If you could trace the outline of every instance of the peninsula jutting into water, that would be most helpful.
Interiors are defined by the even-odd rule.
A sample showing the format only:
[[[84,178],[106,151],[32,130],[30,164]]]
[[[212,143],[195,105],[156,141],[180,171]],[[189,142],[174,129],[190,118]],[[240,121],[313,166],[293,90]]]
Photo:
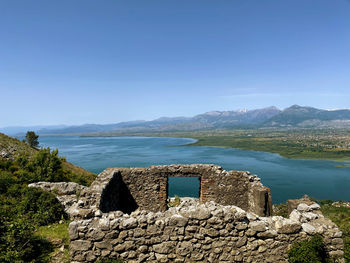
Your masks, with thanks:
[[[42,146],[60,149],[60,153],[70,161],[92,172],[99,173],[107,167],[147,167],[151,165],[204,163],[214,163],[221,166],[227,170],[247,170],[263,179],[264,184],[271,188],[274,203],[284,202],[288,199],[294,199],[307,194],[312,197],[319,199],[348,200],[350,196],[348,189],[350,185],[349,169],[340,169],[335,167],[343,163],[339,162],[316,160],[304,160],[288,159],[276,154],[227,148],[207,147],[189,147],[184,145],[196,142],[192,139],[161,137],[157,138],[147,137],[78,137],[60,136],[58,137],[41,137],[40,141]],[[174,194],[182,196],[198,194],[196,187],[183,189],[180,182],[175,188]]]

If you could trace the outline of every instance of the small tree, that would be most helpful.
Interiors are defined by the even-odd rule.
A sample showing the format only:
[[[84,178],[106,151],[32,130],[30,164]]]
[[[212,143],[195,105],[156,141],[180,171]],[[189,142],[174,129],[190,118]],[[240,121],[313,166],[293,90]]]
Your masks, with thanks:
[[[32,131],[27,131],[25,138],[26,138],[26,142],[32,147],[36,148],[39,144],[38,138],[39,136],[34,133],[36,132]]]

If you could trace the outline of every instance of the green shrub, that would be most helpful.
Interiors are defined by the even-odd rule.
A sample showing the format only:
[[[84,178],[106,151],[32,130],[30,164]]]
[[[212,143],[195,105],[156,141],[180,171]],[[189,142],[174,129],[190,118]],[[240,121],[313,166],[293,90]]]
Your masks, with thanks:
[[[34,155],[30,163],[32,170],[36,177],[37,181],[48,181],[52,182],[65,181],[69,180],[64,175],[62,167],[62,161],[58,155],[58,150],[50,151],[50,148],[46,148],[41,150]]]
[[[294,243],[290,250],[288,252],[288,257],[290,262],[293,263],[323,263],[330,262],[329,257],[326,252],[322,237],[319,235],[315,235],[308,241],[303,241]]]
[[[17,178],[11,173],[6,171],[0,171],[0,195],[7,192],[10,187],[18,182]]]
[[[34,235],[34,226],[29,221],[24,218],[17,218],[9,222],[4,222],[0,223],[0,262],[8,263],[17,262],[47,262],[48,258],[48,254],[53,250],[52,245],[46,240],[41,238]]]
[[[181,200],[179,196],[177,195],[175,195],[174,200],[169,202],[168,205],[170,207],[175,207],[180,205],[181,204]]]
[[[31,183],[40,181],[59,182],[65,182],[72,181],[82,185],[89,185],[95,177],[91,175],[84,174],[77,168],[70,164],[64,162],[64,158],[58,157],[58,150],[51,151],[50,148],[45,148],[40,150],[33,154],[33,156],[29,158],[26,154],[20,154],[14,162],[0,162],[0,170],[5,170],[10,172],[17,177],[23,183]],[[72,169],[76,169],[73,172]]]
[[[31,188],[26,185],[29,183],[43,181],[73,181],[88,184],[85,174],[72,165],[64,164],[62,158],[58,156],[58,150],[52,151],[49,148],[36,151],[31,156],[23,154],[19,155],[15,161],[0,159],[0,262],[8,263],[11,262],[49,262],[49,255],[53,250],[51,243],[44,238],[37,235],[35,231],[41,226],[54,223],[67,218],[64,208],[58,201],[54,195],[37,188]],[[88,179],[93,181],[94,175],[89,175]],[[72,167],[76,169],[71,172]]]
[[[24,185],[15,184],[10,187],[6,193],[7,194],[0,195],[0,209],[7,212],[3,216],[9,220],[12,218],[20,217],[24,217],[36,226],[39,226],[56,222],[67,217],[66,213],[64,211],[64,207],[58,201],[54,195],[37,188],[31,188]]]
[[[0,194],[0,262],[47,262],[49,254],[52,250],[51,244],[46,240],[33,234],[38,226],[50,223],[56,222],[62,218],[66,217],[63,207],[58,201],[53,194],[44,191],[36,188],[29,188],[26,184],[11,183],[11,179],[7,173],[0,172],[1,178],[0,183],[5,182],[4,184],[0,184],[2,191]]]
[[[22,192],[22,196],[21,200],[19,204],[19,213],[25,214],[39,226],[44,225],[55,223],[61,219],[65,219],[68,217],[64,211],[64,207],[58,201],[54,195],[50,193],[42,191],[41,189],[25,187]]]

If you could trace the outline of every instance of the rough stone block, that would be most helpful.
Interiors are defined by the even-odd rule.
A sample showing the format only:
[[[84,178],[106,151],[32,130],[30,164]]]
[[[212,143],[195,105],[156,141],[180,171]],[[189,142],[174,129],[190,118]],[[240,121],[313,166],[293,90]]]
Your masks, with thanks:
[[[186,226],[186,225],[188,222],[188,218],[186,218],[180,215],[176,215],[176,214],[172,216],[169,221],[169,225],[172,226],[176,226],[181,227]]]
[[[85,251],[89,250],[92,246],[92,245],[91,241],[81,240],[75,240],[70,242],[70,250],[75,251]]]
[[[253,230],[254,231],[258,232],[262,232],[266,230],[266,226],[264,222],[260,221],[255,221],[257,222],[250,222],[249,224],[249,228]]]

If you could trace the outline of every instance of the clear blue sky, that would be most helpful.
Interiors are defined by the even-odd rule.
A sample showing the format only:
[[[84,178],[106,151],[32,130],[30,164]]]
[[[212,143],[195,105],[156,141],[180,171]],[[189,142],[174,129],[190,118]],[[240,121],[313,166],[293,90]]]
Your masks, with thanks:
[[[322,108],[350,108],[350,1],[344,0],[210,0],[139,0],[109,0],[99,1],[81,0],[33,1],[1,0],[0,8],[0,127],[16,125],[107,123],[143,119],[149,120],[163,116],[189,116],[212,110],[254,109],[272,105],[282,108],[295,104],[306,105]]]

